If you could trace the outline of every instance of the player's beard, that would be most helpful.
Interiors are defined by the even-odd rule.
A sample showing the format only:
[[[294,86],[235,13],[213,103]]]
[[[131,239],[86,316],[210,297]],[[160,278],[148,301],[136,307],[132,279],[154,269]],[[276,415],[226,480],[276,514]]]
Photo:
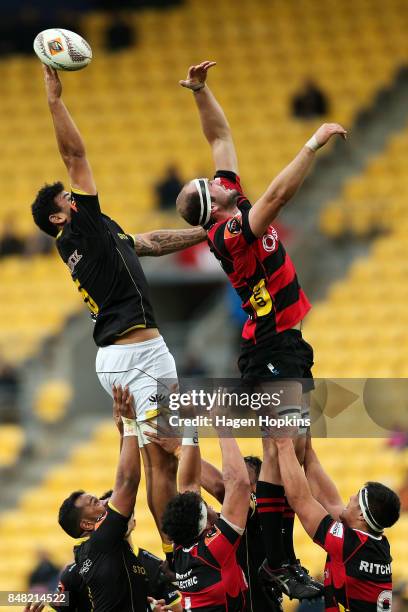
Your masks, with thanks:
[[[228,208],[235,206],[236,206],[237,201],[240,194],[237,190],[232,190],[228,197]]]

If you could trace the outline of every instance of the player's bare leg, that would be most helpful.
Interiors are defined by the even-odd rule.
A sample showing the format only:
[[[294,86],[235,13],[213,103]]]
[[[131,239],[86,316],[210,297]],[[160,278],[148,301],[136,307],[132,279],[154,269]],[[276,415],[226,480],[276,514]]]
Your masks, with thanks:
[[[166,536],[161,532],[161,519],[167,504],[177,493],[176,479],[178,462],[175,456],[166,452],[163,448],[152,443],[146,443],[141,450],[145,473],[148,505],[153,516],[162,539],[163,547],[166,557],[169,561],[172,556],[172,544]]]

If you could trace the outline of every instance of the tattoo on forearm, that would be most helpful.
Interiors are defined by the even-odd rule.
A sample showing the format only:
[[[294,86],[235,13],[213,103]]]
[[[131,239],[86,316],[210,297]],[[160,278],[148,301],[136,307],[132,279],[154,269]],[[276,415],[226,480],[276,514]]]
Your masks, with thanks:
[[[206,239],[206,232],[201,227],[187,230],[160,230],[135,236],[135,249],[138,256],[160,256],[176,252],[195,245]]]

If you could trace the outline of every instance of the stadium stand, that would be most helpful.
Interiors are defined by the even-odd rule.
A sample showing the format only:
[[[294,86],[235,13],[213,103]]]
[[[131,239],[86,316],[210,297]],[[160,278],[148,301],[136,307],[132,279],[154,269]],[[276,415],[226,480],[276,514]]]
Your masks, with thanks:
[[[17,425],[11,424],[0,425],[0,468],[8,467],[14,464],[24,446],[25,437],[23,428]]]
[[[344,236],[353,236],[365,238],[380,232],[390,231],[394,232],[396,243],[402,236],[402,232],[408,228],[408,218],[406,214],[407,185],[405,161],[408,151],[408,128],[395,135],[391,136],[384,151],[370,160],[363,173],[348,181],[344,187],[343,192],[337,200],[327,204],[321,216],[321,230],[332,238],[340,238]],[[394,239],[386,241],[392,243]]]
[[[73,392],[72,388],[65,380],[49,380],[40,385],[37,392],[34,404],[34,412],[40,419],[48,423],[53,423],[59,420],[65,415],[68,405],[72,398]]]

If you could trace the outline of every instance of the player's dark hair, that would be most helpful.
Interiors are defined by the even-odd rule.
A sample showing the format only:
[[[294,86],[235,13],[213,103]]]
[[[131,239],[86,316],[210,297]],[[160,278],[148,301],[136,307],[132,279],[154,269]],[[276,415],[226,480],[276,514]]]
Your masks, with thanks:
[[[188,491],[177,495],[168,502],[162,518],[162,529],[176,545],[189,546],[196,540],[199,528],[199,522],[201,514],[201,496],[196,492]]]
[[[200,197],[197,191],[184,195],[182,206],[178,200],[177,207],[180,214],[184,219],[188,223],[193,226],[198,226],[200,218]]]
[[[368,481],[365,485],[367,489],[367,498],[370,511],[375,521],[384,528],[390,527],[399,520],[400,512],[400,500],[397,494],[392,490],[381,483]]]
[[[46,184],[38,191],[36,198],[31,207],[33,218],[36,225],[43,231],[49,235],[56,237],[59,231],[58,226],[52,223],[49,219],[50,215],[60,212],[60,209],[55,201],[55,197],[64,190],[64,186],[62,182],[59,181],[52,184]]]
[[[108,499],[112,496],[113,492],[113,489],[107,490],[104,494],[99,497],[99,500],[103,501],[104,500]]]
[[[81,514],[81,509],[75,506],[75,503],[79,496],[83,494],[84,490],[78,490],[71,493],[69,497],[64,500],[59,510],[58,523],[67,534],[74,538],[80,538],[83,532],[80,526]]]
[[[262,461],[259,457],[249,455],[251,456],[245,456],[244,459],[246,465],[252,468],[255,474],[256,480],[256,482],[259,478],[260,471],[262,466]]]

